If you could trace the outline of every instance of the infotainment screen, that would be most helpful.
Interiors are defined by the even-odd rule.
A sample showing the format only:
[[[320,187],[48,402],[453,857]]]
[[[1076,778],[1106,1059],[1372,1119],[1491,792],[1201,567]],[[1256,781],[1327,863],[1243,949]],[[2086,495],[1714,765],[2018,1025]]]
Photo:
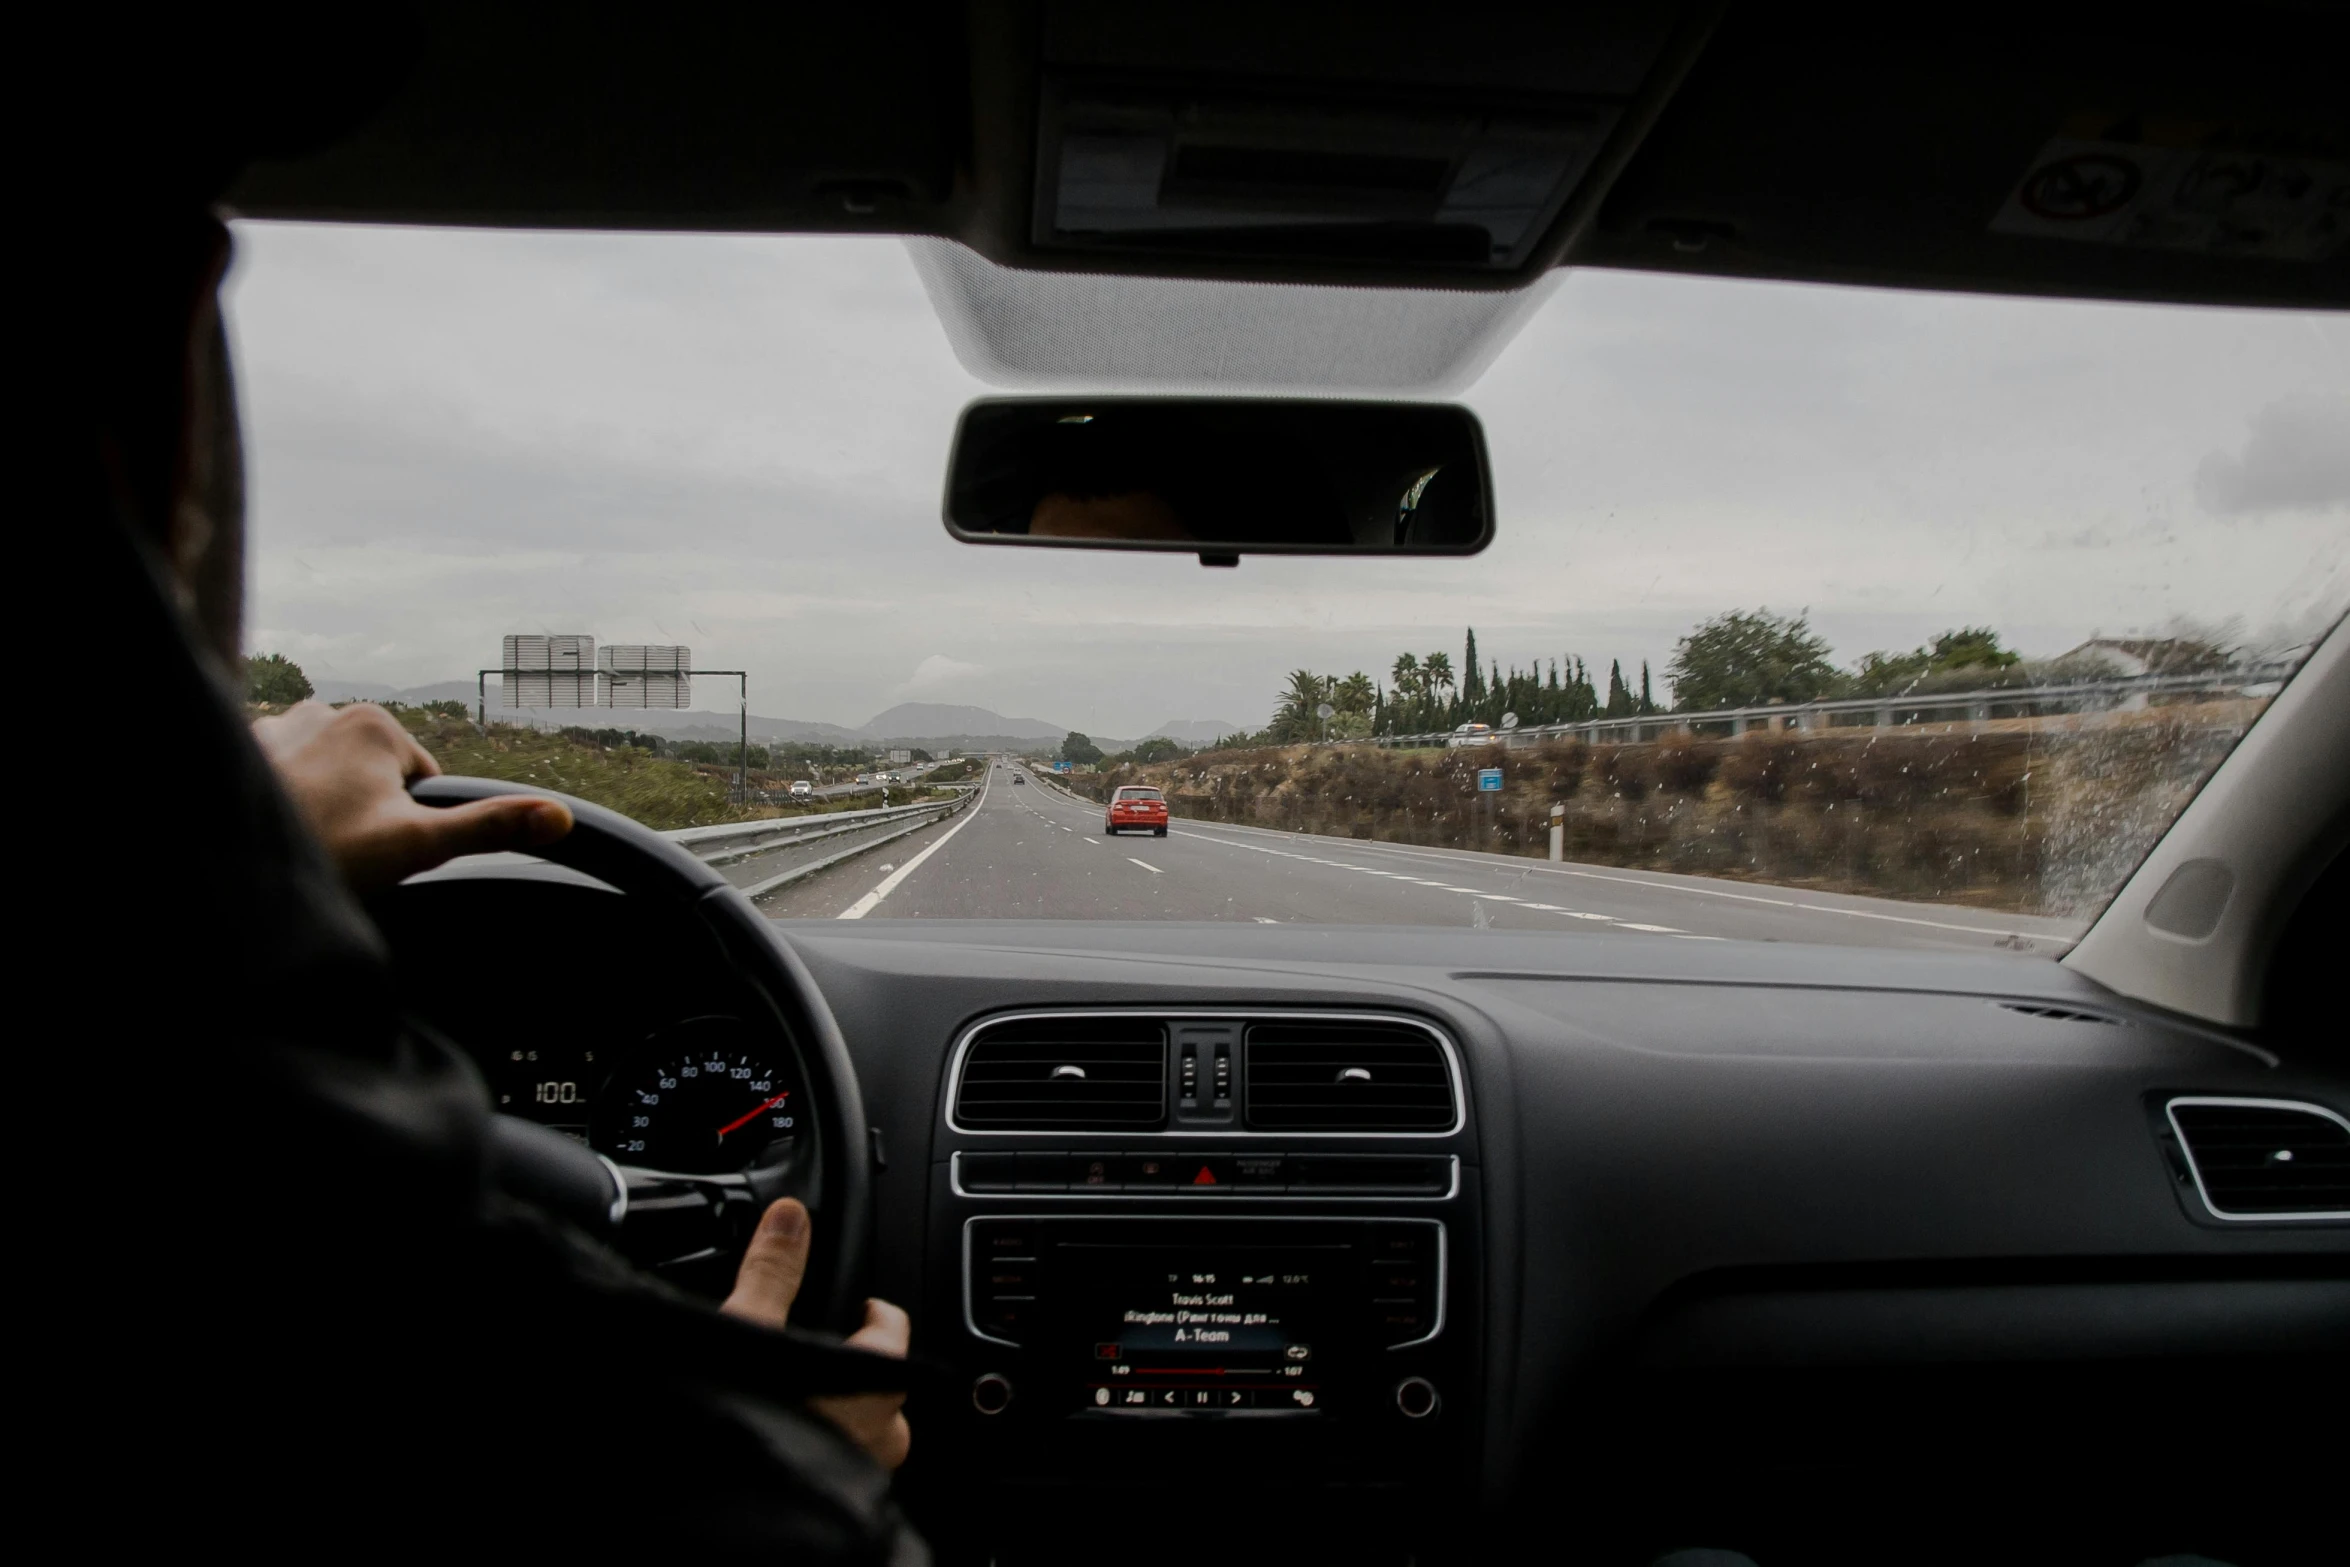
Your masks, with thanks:
[[[1444,1329],[1444,1232],[1436,1220],[986,1216],[966,1224],[965,1301],[970,1332],[1028,1358],[1015,1369],[1051,1390],[1024,1406],[1031,1412],[1084,1417],[1239,1419],[1352,1417],[1390,1395],[1395,1351],[1432,1342]]]
[[[1080,1243],[1057,1248],[1062,1343],[1082,1350],[1081,1397],[1094,1408],[1112,1411],[1324,1411],[1361,1334],[1342,1307],[1360,1263],[1348,1244],[1260,1246],[1092,1245]]]

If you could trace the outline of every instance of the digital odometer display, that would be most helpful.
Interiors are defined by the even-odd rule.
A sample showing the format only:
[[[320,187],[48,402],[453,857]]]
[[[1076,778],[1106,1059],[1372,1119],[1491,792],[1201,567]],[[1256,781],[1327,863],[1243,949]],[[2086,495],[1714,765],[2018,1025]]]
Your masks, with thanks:
[[[1330,1308],[1347,1293],[1343,1276],[1352,1272],[1351,1249],[1345,1246],[1217,1247],[1131,1247],[1076,1244],[1060,1247],[1056,1260],[1067,1291],[1061,1341],[1082,1346],[1086,1359],[1080,1402],[1102,1412],[1311,1412],[1326,1411],[1332,1357],[1345,1358],[1341,1314]]]

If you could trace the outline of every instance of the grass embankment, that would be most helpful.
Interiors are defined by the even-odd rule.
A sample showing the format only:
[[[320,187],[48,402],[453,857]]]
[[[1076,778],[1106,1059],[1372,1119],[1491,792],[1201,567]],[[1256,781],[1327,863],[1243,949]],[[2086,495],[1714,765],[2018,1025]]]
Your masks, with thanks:
[[[603,748],[544,730],[494,723],[484,731],[469,721],[406,710],[397,714],[447,773],[500,779],[559,791],[610,808],[658,831],[785,815],[773,807],[738,807],[732,802],[730,782],[700,774],[691,763],[656,758],[634,747]]]
[[[1674,735],[1641,744],[1597,745],[1571,740],[1518,750],[1391,751],[1365,746],[1224,751],[1059,780],[1098,800],[1122,783],[1160,786],[1177,816],[1393,842],[1547,856],[1551,806],[1561,804],[1568,860],[2054,915],[2091,912],[2109,898],[2232,745],[2258,704],[2225,703],[1968,732],[1756,733],[1730,740]],[[1474,773],[1489,765],[1503,769],[1501,794],[1478,796]]]

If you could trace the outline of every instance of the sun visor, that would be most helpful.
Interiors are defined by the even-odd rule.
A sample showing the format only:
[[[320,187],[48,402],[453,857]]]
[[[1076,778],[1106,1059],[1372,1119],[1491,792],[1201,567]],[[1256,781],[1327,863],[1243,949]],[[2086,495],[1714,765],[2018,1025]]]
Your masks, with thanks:
[[[1523,289],[1505,292],[1335,287],[1019,270],[1003,267],[952,241],[917,237],[906,242],[929,298],[963,367],[980,380],[1009,389],[1112,388],[1176,392],[1438,397],[1456,395],[1473,384],[1557,285],[1556,272]]]

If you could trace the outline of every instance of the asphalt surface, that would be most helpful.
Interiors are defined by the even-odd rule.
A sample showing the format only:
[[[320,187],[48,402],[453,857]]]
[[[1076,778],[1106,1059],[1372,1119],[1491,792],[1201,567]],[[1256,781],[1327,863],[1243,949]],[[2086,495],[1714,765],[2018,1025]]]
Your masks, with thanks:
[[[1770,940],[1892,947],[2020,951],[2059,956],[2079,936],[2081,922],[1488,854],[1365,842],[1178,820],[1167,838],[1137,833],[1105,837],[1101,808],[1036,779],[1014,787],[1009,767],[992,770],[980,802],[943,824],[923,829],[777,891],[759,904],[775,918],[1061,918],[1085,920],[1205,920],[1639,932],[1695,940]]]

